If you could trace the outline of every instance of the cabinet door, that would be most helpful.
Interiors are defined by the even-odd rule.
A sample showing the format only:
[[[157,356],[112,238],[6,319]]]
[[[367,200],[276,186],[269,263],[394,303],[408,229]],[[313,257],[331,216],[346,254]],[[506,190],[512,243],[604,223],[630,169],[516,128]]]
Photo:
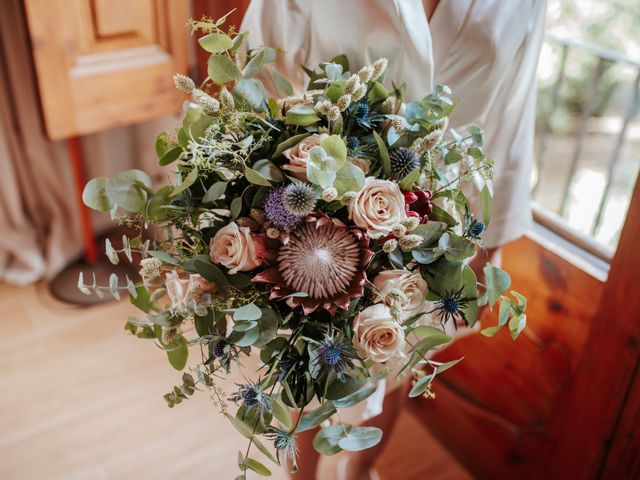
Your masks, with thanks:
[[[185,23],[190,14],[189,2],[180,0],[25,0],[26,15],[30,32],[43,112],[48,135],[52,140],[91,133],[111,127],[149,120],[179,110],[181,97],[172,85],[172,73],[186,71],[188,33]]]

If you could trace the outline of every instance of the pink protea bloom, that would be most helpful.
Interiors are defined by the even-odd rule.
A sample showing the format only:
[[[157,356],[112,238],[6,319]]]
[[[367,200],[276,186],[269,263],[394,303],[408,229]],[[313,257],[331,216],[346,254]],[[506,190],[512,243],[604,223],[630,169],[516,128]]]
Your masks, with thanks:
[[[356,228],[350,228],[340,220],[327,217],[323,213],[316,216],[309,216],[302,225],[289,234],[288,242],[279,247],[275,265],[253,278],[254,282],[273,284],[269,299],[278,299],[297,292],[307,293],[307,297],[289,297],[286,301],[291,308],[301,306],[306,316],[320,308],[335,316],[337,308],[346,309],[351,299],[363,295],[366,279],[365,269],[373,254],[368,248],[369,239],[365,233]]]

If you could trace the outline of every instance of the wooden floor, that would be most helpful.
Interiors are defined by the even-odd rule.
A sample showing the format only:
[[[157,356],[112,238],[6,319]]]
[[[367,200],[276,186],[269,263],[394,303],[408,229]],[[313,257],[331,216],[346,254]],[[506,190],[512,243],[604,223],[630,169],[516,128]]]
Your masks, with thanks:
[[[130,479],[229,479],[236,475],[236,452],[247,444],[217,413],[205,392],[169,411],[161,397],[180,377],[167,362],[164,354],[151,343],[128,336],[123,329],[125,319],[134,309],[125,302],[81,309],[60,304],[50,297],[44,285],[21,288],[0,285],[0,479],[48,479],[85,480]],[[465,480],[471,478],[409,413],[403,413],[389,446],[376,464],[383,479]],[[284,479],[284,473],[275,470],[271,478]],[[331,474],[318,477],[330,479]]]

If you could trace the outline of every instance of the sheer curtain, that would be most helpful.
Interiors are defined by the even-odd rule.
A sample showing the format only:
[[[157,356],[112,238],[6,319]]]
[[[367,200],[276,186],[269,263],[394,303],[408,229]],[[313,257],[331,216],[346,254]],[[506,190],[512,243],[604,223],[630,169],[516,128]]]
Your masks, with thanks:
[[[66,142],[52,142],[47,139],[43,128],[27,30],[19,0],[2,0],[0,7],[0,281],[16,284],[25,284],[52,277],[83,252],[79,225],[78,208],[75,199]],[[164,119],[137,126],[115,129],[82,138],[87,176],[107,176],[128,168],[142,168],[161,181],[165,181],[157,166],[153,145],[155,134],[174,123],[174,119]],[[98,233],[109,227],[108,215],[98,215],[92,217]]]

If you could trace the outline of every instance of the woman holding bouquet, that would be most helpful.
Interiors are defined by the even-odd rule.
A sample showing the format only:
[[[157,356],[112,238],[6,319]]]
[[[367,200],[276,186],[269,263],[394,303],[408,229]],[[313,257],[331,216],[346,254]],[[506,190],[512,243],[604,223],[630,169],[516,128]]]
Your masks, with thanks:
[[[545,0],[520,0],[509,2],[494,0],[423,0],[252,0],[241,29],[251,31],[248,40],[251,48],[267,45],[284,49],[278,65],[281,72],[291,80],[298,92],[304,90],[306,79],[299,65],[313,65],[339,54],[345,54],[356,65],[365,65],[380,57],[391,59],[386,82],[407,80],[406,100],[417,100],[437,84],[449,85],[459,105],[451,115],[452,127],[461,129],[470,124],[478,124],[486,133],[486,152],[495,159],[494,194],[490,228],[483,237],[485,250],[479,251],[470,264],[482,282],[482,266],[488,261],[499,263],[500,246],[519,237],[527,230],[531,220],[529,185],[532,158],[535,114],[535,72],[543,35]],[[370,424],[382,427],[387,437],[406,395],[401,381],[394,381],[395,385],[381,385],[367,403],[366,411],[349,412]],[[380,443],[377,447],[353,454],[347,464],[342,466],[339,475],[342,479],[355,480],[374,477],[369,468],[384,444]],[[300,471],[295,478],[306,479],[316,478],[317,455],[311,444],[315,431],[300,434]]]

